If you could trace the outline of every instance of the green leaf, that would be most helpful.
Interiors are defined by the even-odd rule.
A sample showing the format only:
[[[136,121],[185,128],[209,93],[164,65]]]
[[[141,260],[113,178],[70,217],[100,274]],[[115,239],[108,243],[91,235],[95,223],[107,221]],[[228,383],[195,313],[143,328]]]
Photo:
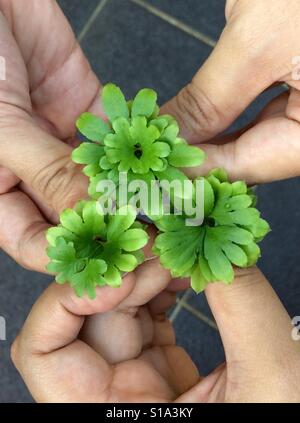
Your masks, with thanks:
[[[104,154],[104,147],[101,146],[97,144],[89,143],[81,143],[80,146],[73,150],[72,154],[72,158],[73,162],[80,164],[99,164],[100,160]]]
[[[107,284],[112,287],[120,287],[122,281],[120,273],[115,266],[110,265],[108,268],[106,273],[104,274],[104,278]]]
[[[242,195],[238,195],[231,197],[228,201],[229,205],[230,203],[231,210],[236,210],[245,209],[251,206],[252,202],[252,200],[250,196],[244,194]]]
[[[134,99],[132,106],[131,112],[131,116],[133,117],[140,116],[144,116],[148,118],[150,118],[154,112],[156,104],[157,99],[157,95],[156,92],[151,89],[149,89],[145,88],[145,89],[140,90]]]
[[[111,130],[110,126],[100,118],[90,113],[83,113],[76,122],[76,125],[79,131],[87,138],[92,141],[96,141],[98,142],[103,140],[103,139]]]
[[[231,197],[232,193],[232,185],[228,182],[223,182],[219,185],[217,193],[218,191],[217,199],[218,197],[218,202],[221,200],[226,199],[230,197]]]
[[[196,181],[203,181],[204,187],[204,212],[205,216],[209,216],[212,211],[214,207],[215,199],[214,191],[211,185],[206,178],[202,177],[199,177],[194,180],[195,192],[196,190]]]
[[[113,241],[118,239],[120,235],[124,233],[128,229],[129,229],[134,222],[136,218],[136,213],[135,209],[131,206],[124,206],[117,210],[115,215],[110,216],[107,228],[107,236],[108,240]]]
[[[62,238],[57,238],[55,247],[47,247],[47,253],[51,261],[46,267],[47,271],[51,273],[56,274],[56,281],[62,284],[68,281],[70,281],[73,275],[83,269],[85,264],[83,260],[77,260],[76,255],[76,251],[72,242],[67,242]]]
[[[181,144],[176,144],[173,148],[169,156],[168,155],[168,160],[171,165],[175,167],[192,167],[201,165],[205,159],[205,155],[204,151],[197,147]]]
[[[251,232],[256,240],[262,240],[270,231],[271,230],[269,225],[268,222],[263,219],[260,218],[256,220],[252,223],[253,224],[247,225],[247,229]]]
[[[207,181],[209,182],[213,189],[215,193],[217,193],[221,183],[220,182],[214,175],[211,175],[206,177]]]
[[[147,234],[144,230],[140,229],[130,229],[118,236],[118,246],[124,250],[128,252],[130,252],[141,249],[142,248],[147,244],[149,238]]]
[[[171,184],[177,182],[176,186],[176,190],[174,190],[174,195],[179,198],[192,198],[194,189],[193,188],[192,183],[184,173],[172,166],[168,166],[167,169],[161,172],[153,172],[160,181],[166,181]],[[178,185],[178,190],[177,188]]]
[[[100,181],[105,180],[108,178],[108,172],[106,171],[104,171],[95,176],[90,179],[90,184],[88,189],[88,193],[90,197],[98,199],[99,198],[100,198],[103,193],[102,192],[98,192],[98,185]]]
[[[85,224],[86,232],[87,235],[91,235],[95,237],[99,236],[104,238],[106,230],[106,226],[104,222],[104,215],[103,211],[97,201],[87,201],[84,205],[82,213],[83,220]]]
[[[245,182],[243,181],[237,181],[233,183],[232,184],[232,195],[240,195],[247,194],[247,186]]]
[[[213,169],[209,172],[208,176],[213,176],[218,179],[221,183],[224,182],[228,182],[228,175],[224,168],[216,168],[214,169]]]
[[[154,119],[149,122],[150,125],[152,125],[156,126],[159,131],[162,132],[168,126],[168,122],[167,120],[160,117],[156,118],[158,119]]]
[[[177,137],[179,133],[179,127],[177,122],[173,119],[171,124],[170,124],[166,127],[161,135],[161,139],[164,140],[166,140],[172,143],[174,142]],[[164,116],[166,116],[165,114]]]
[[[138,261],[136,257],[134,255],[128,254],[120,254],[114,258],[114,263],[121,271],[126,272],[130,272],[134,270],[137,266],[138,265]]]
[[[201,270],[202,274],[207,282],[213,282],[215,278],[210,268],[207,260],[201,255],[199,257],[199,266]]]
[[[110,84],[105,85],[102,92],[102,99],[104,111],[107,116],[112,123],[116,118],[123,117],[127,119],[129,118],[129,112],[126,100],[120,88],[113,84],[109,83]]]
[[[245,226],[250,225],[251,225],[257,221],[260,215],[259,211],[257,209],[253,208],[249,208],[247,209],[243,209],[234,211],[230,213],[233,222],[237,224]]]
[[[55,247],[57,238],[62,237],[68,241],[73,241],[76,239],[76,235],[71,232],[65,228],[61,226],[55,226],[57,227],[52,227],[47,230],[46,234],[46,238],[48,242],[51,246]]]
[[[220,227],[211,228],[209,229],[210,233],[210,235],[216,237],[222,242],[231,241],[241,245],[247,245],[253,242],[253,237],[251,233],[247,230],[240,228],[232,226],[218,226]]]
[[[96,295],[95,286],[103,286],[105,282],[102,275],[107,271],[107,265],[103,260],[99,259],[90,259],[84,269],[80,272],[73,275],[71,279],[71,284],[74,288],[78,296],[81,297],[86,291],[90,299],[95,299]]]
[[[208,284],[207,280],[206,280],[201,271],[200,267],[197,264],[194,268],[194,269],[191,276],[191,286],[194,291],[198,294],[203,291],[204,291]]]
[[[250,244],[243,246],[242,247],[247,256],[247,266],[252,266],[256,264],[261,254],[261,252],[259,246],[254,242],[250,243]]]
[[[247,256],[243,249],[235,244],[228,242],[229,243],[222,244],[222,249],[226,255],[229,260],[235,265],[241,267],[243,267],[247,264],[248,260]]]
[[[83,222],[80,216],[72,209],[66,209],[61,213],[60,217],[60,221],[63,226],[70,231],[78,235],[82,235],[83,226]]]
[[[155,142],[153,145],[153,153],[159,157],[166,157],[170,154],[171,150],[169,144],[168,144],[164,142]]]
[[[159,230],[167,232],[168,231],[176,231],[185,228],[185,221],[183,217],[182,216],[170,215],[166,215],[161,218],[155,221],[156,226]]]
[[[91,178],[101,173],[101,169],[99,164],[92,164],[84,167],[83,172],[87,177]]]
[[[208,233],[205,238],[204,245],[204,251],[205,257],[208,261],[210,269],[219,281],[223,281],[227,283],[231,283],[234,278],[234,274],[232,266],[229,260],[223,252],[221,248],[216,243],[212,237],[211,238]]]
[[[167,251],[175,247],[173,246],[181,243],[182,239],[182,232],[167,232],[165,233],[159,234],[155,239],[155,247],[162,251],[162,252]]]
[[[56,242],[56,244],[57,245],[48,247],[47,252],[48,255],[52,260],[64,262],[71,262],[76,259],[74,246],[72,242],[67,242],[62,238],[58,238]]]
[[[159,108],[158,104],[156,104],[153,112],[151,116],[150,115],[150,120],[151,118],[153,120],[157,118],[160,112],[160,106]]]
[[[100,167],[104,170],[108,170],[112,169],[113,165],[108,159],[107,156],[103,156],[100,161]]]

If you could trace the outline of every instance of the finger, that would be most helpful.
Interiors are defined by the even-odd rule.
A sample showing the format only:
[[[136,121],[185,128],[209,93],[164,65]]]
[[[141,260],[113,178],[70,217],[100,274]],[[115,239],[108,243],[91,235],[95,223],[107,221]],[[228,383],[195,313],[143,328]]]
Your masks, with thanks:
[[[81,168],[73,163],[70,158],[72,151],[71,147],[55,138],[38,127],[29,119],[22,119],[17,122],[15,117],[8,117],[4,117],[0,126],[1,130],[0,135],[1,148],[0,157],[0,165],[6,166],[28,186],[33,190],[43,203],[52,208],[59,214],[64,208],[71,207],[80,199],[84,199],[87,194],[88,179],[81,172]]]
[[[45,272],[45,267],[49,260],[45,252],[47,244],[45,236],[45,232],[50,226],[30,199],[24,193],[16,191],[0,195],[0,247],[22,266],[29,269],[41,272]]]
[[[77,297],[73,289],[68,285],[60,285],[53,283],[41,296],[34,306],[26,321],[17,341],[17,345],[22,349],[33,354],[48,354],[69,344],[77,338],[83,324],[85,316],[92,315],[96,313],[104,313],[116,307],[132,291],[135,281],[134,273],[124,277],[121,288],[113,289],[108,286],[101,288],[96,288],[97,297],[94,301],[86,297],[82,298]]]
[[[89,109],[98,98],[100,84],[83,53],[67,20],[56,2],[50,1],[42,3],[34,0],[34,6],[24,10],[21,3],[17,1],[1,3],[1,9],[8,22],[9,28],[5,28],[5,44],[10,40],[8,32],[12,32],[26,64],[31,96],[34,112],[55,128],[58,137],[65,138],[72,136],[76,131],[74,122],[81,113]],[[24,38],[24,22],[26,22],[27,33]],[[15,65],[14,74],[21,69]],[[14,82],[19,80],[13,77]]]
[[[165,314],[176,302],[176,296],[179,291],[184,291],[190,287],[190,279],[186,278],[187,279],[173,279],[168,285],[164,291],[160,293],[155,297],[148,303],[148,308],[153,318],[160,320],[165,318]]]
[[[54,225],[55,224],[56,226],[59,222],[59,214],[53,210],[53,208],[47,205],[38,195],[32,188],[22,182],[20,182],[19,187],[20,191],[24,192],[34,203],[41,212],[47,221]]]
[[[175,402],[184,403],[195,403],[220,402],[220,393],[222,394],[223,389],[226,384],[226,367],[225,363],[220,364],[214,371],[204,378],[190,389],[177,398]],[[216,391],[216,395],[213,394],[213,390]]]
[[[291,337],[291,320],[276,294],[269,283],[256,267],[249,269],[238,270],[233,284],[229,286],[220,283],[210,284],[206,290],[206,295],[220,332],[225,350],[227,363],[248,363],[254,366],[267,366],[275,364],[284,366],[282,359],[288,351],[291,359],[299,357],[300,347]],[[280,371],[283,372],[283,366]]]
[[[223,145],[231,142],[236,140],[242,136],[246,132],[252,128],[261,121],[285,115],[285,111],[288,103],[289,95],[290,95],[288,91],[286,91],[281,94],[270,101],[254,120],[245,126],[235,131],[229,133],[225,133],[217,136],[207,141],[207,143],[215,145]]]
[[[216,47],[208,59],[200,69],[191,82],[174,98],[164,106],[163,111],[174,115],[179,123],[182,135],[192,143],[201,142],[210,138],[221,132],[231,124],[259,94],[274,82],[267,71],[262,55],[258,55],[256,49],[252,44],[248,45],[248,40],[238,32],[242,29],[234,24],[226,27]],[[259,67],[260,72],[256,73]]]
[[[176,302],[176,293],[174,292],[169,292],[165,290],[157,296],[150,301],[148,305],[148,308],[153,318],[158,319],[164,319],[165,314]]]
[[[124,278],[122,286],[116,290],[109,287],[97,288],[97,297],[94,301],[86,298],[81,299],[76,296],[72,288],[68,285],[60,286],[54,283],[47,289],[34,306],[12,348],[12,358],[15,365],[21,374],[34,398],[38,401],[45,402],[80,402],[84,397],[93,402],[106,400],[107,394],[106,390],[109,386],[112,376],[112,369],[106,361],[86,344],[77,338],[85,316],[92,314],[106,311],[117,306],[120,301],[129,294],[134,284],[134,275],[129,275]]]
[[[228,173],[231,180],[244,180],[249,184],[257,184],[269,182],[276,180],[294,177],[300,175],[300,145],[299,141],[300,131],[300,124],[294,120],[290,120],[284,117],[271,118],[259,123],[243,134],[239,139],[222,145],[202,144],[201,148],[207,152],[207,161],[199,168],[192,168],[186,171],[189,176],[193,178],[200,175],[204,175],[213,168],[218,167],[225,168]]]
[[[171,279],[171,276],[169,271],[163,268],[159,262],[159,259],[152,259],[154,260],[147,261],[137,268],[135,272],[137,280],[137,282],[131,294],[120,304],[119,309],[122,310],[127,310],[128,308],[141,306],[147,303],[154,297],[164,290],[168,285]]]
[[[195,365],[188,354],[183,348],[171,345],[158,349],[153,348],[144,351],[141,358],[150,362],[164,378],[169,381],[170,386],[174,387],[177,396],[190,389],[200,380],[199,373]]]
[[[18,184],[19,180],[10,170],[4,167],[0,166],[0,195],[7,192],[12,189],[12,188]]]
[[[86,320],[83,330],[82,336],[84,340],[104,357],[109,363],[116,363],[138,357],[144,345],[144,338],[140,320],[137,318],[138,308],[147,303],[157,294],[165,289],[171,278],[169,272],[163,269],[160,265],[158,259],[145,262],[138,268],[134,271],[136,283],[130,294],[119,304],[116,310],[109,313],[95,315]],[[152,339],[153,330],[147,333]],[[150,326],[152,327],[152,321]]]
[[[173,279],[168,286],[167,290],[171,292],[176,292],[183,291],[189,288],[190,286],[190,279],[188,278],[179,278],[177,279]]]

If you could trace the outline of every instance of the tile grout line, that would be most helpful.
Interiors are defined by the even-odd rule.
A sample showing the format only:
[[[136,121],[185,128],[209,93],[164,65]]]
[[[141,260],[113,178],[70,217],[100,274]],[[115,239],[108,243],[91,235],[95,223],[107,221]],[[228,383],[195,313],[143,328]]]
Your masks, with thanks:
[[[91,28],[97,18],[102,11],[106,4],[107,4],[108,0],[100,0],[99,4],[97,6],[89,18],[86,22],[84,26],[80,32],[77,38],[79,43],[82,42],[85,37]]]
[[[180,312],[182,308],[182,302],[186,300],[187,300],[190,295],[190,290],[187,290],[183,296],[178,300],[176,305],[169,318],[170,322],[174,323],[175,320]]]
[[[181,307],[187,310],[188,311],[200,320],[215,330],[218,331],[218,328],[215,322],[208,317],[204,314],[197,310],[186,302],[185,299],[182,299],[181,303]]]
[[[143,0],[129,0],[133,3],[143,8],[149,12],[160,18],[168,23],[200,41],[205,44],[211,47],[215,47],[216,41],[208,36],[184,23],[168,14],[153,6]]]

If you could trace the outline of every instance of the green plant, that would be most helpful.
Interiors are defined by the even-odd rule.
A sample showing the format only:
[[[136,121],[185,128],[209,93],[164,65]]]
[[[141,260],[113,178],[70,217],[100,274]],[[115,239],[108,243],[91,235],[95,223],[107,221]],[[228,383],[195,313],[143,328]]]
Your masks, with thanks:
[[[178,216],[172,215],[165,216],[155,222],[161,233],[156,238],[153,250],[160,258],[162,265],[171,271],[174,277],[191,277],[191,285],[196,292],[201,292],[211,282],[220,281],[231,283],[234,277],[233,265],[241,267],[248,267],[254,265],[260,256],[260,250],[257,244],[270,230],[268,223],[260,217],[259,211],[255,208],[256,202],[256,197],[251,189],[248,189],[245,183],[241,181],[230,183],[225,171],[221,169],[215,169],[206,177],[202,178],[204,183],[204,220],[202,224],[197,226],[186,226],[187,216],[182,215]]]
[[[74,162],[85,165],[83,171],[90,179],[89,195],[93,198],[98,198],[103,194],[97,191],[98,181],[110,179],[118,185],[120,172],[126,172],[129,182],[133,180],[142,180],[150,187],[152,181],[171,180],[188,181],[186,175],[178,168],[196,166],[201,165],[205,157],[204,152],[198,148],[189,146],[185,140],[179,137],[179,128],[175,119],[169,115],[159,115],[159,108],[157,104],[157,94],[151,89],[141,89],[134,99],[127,103],[121,90],[113,84],[108,84],[103,89],[102,95],[103,109],[110,121],[106,122],[90,113],[84,113],[77,121],[77,127],[82,134],[92,142],[83,142],[73,153],[72,158]]]
[[[47,270],[55,274],[58,283],[70,282],[80,297],[85,293],[94,299],[96,286],[109,285],[115,287],[120,286],[122,274],[134,270],[144,259],[141,249],[147,244],[148,237],[144,226],[136,220],[137,211],[129,205],[121,206],[117,199],[117,211],[115,215],[106,215],[97,201],[104,194],[96,187],[100,181],[109,180],[118,186],[121,172],[127,173],[128,181],[143,180],[150,190],[153,183],[165,180],[169,182],[178,181],[183,183],[189,180],[180,168],[200,165],[205,158],[202,149],[190,146],[179,135],[179,126],[171,115],[159,115],[156,92],[149,89],[141,89],[133,100],[127,101],[119,88],[112,84],[103,87],[102,98],[104,111],[109,120],[105,121],[89,113],[82,114],[77,121],[77,127],[88,140],[73,151],[72,158],[74,162],[84,165],[83,171],[90,179],[89,194],[92,200],[79,202],[75,208],[65,210],[60,216],[60,224],[47,232],[47,238],[50,245],[47,251],[50,261]],[[186,195],[184,191],[171,194],[171,214],[166,214],[162,208],[155,217],[146,211],[160,232],[155,241],[153,250],[165,268],[169,269],[174,277],[191,277],[191,285],[196,292],[201,292],[209,283],[219,281],[231,283],[234,277],[233,266],[246,267],[254,265],[260,256],[259,243],[270,230],[268,223],[261,218],[256,206],[256,195],[243,181],[230,183],[225,170],[215,169],[206,176],[193,181],[190,197],[193,201],[198,180],[202,181],[204,188],[204,221],[196,226],[188,226],[186,221],[194,216],[176,215],[175,196],[181,205]]]
[[[80,297],[86,292],[90,298],[95,298],[95,286],[109,285],[113,287],[120,286],[122,272],[131,272],[145,259],[140,249],[148,243],[148,236],[141,223],[136,221],[136,212],[132,207],[128,206],[121,208],[113,215],[104,214],[95,200],[79,202],[75,209],[65,209],[60,217],[60,224],[56,227],[50,228],[47,233],[47,239],[50,245],[47,250],[48,255],[51,260],[47,267],[49,272],[57,274],[56,281],[62,284],[68,281]]]

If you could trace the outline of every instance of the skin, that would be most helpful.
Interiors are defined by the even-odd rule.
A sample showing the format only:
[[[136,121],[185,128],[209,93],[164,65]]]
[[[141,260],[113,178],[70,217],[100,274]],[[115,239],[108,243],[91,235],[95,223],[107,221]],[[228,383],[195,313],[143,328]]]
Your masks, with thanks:
[[[0,50],[7,63],[7,81],[0,81],[0,203],[0,247],[25,267],[43,272],[48,259],[45,254],[45,229],[57,221],[58,212],[86,196],[87,179],[70,159],[75,133],[75,121],[79,114],[88,110],[102,116],[98,95],[101,85],[84,56],[67,21],[55,1],[27,0],[28,6],[25,10],[19,0],[0,0]],[[164,111],[176,115],[182,129],[182,135],[194,143],[199,143],[208,154],[204,166],[186,172],[191,176],[203,174],[213,167],[225,167],[232,179],[245,179],[250,185],[300,175],[299,82],[292,79],[292,58],[298,55],[298,42],[300,35],[300,13],[298,0],[231,0],[226,3],[227,24],[214,51],[189,84],[165,106]],[[291,89],[270,104],[249,128],[229,137],[218,136],[247,106],[256,96],[276,82],[288,82]],[[24,35],[24,22],[26,22],[26,39]]]
[[[300,15],[299,1],[295,0],[227,0],[226,5],[226,14],[227,24],[213,52],[188,85],[173,99],[166,106],[164,110],[176,116],[182,129],[182,134],[193,143],[205,143],[201,146],[207,153],[207,162],[199,169],[191,169],[190,176],[203,174],[213,167],[225,167],[232,179],[245,179],[249,184],[262,183],[298,176],[300,172],[300,82],[293,77],[299,77],[299,65],[293,64],[293,58],[299,57]],[[258,95],[271,86],[283,82],[287,83],[291,89],[269,104],[259,117],[247,128],[229,137],[217,136],[232,123]]]
[[[1,223],[0,246],[19,263],[25,267],[43,272],[48,261],[45,252],[46,242],[44,232],[52,224],[57,222],[58,215],[64,208],[71,207],[79,200],[86,197],[88,182],[87,178],[81,174],[80,167],[72,163],[70,157],[76,129],[74,122],[82,112],[89,110],[101,115],[98,97],[101,86],[81,50],[67,21],[55,1],[29,0],[27,9],[19,0],[0,0],[0,53],[6,60],[7,81],[0,81],[0,141],[2,146],[0,156],[0,219]],[[24,22],[26,22],[26,37],[24,37]]]
[[[255,269],[240,272],[232,288],[214,284],[207,289],[207,297],[219,327],[226,354],[226,364],[202,380],[191,361],[183,351],[175,346],[172,328],[163,318],[169,291],[163,291],[169,283],[169,276],[158,264],[152,269],[149,261],[134,274],[127,276],[121,290],[102,289],[96,302],[75,299],[68,287],[51,286],[35,306],[13,348],[13,360],[37,401],[191,401],[244,402],[299,401],[299,344],[291,340],[291,321],[267,281]],[[33,3],[25,10],[18,0],[0,0],[0,50],[7,62],[7,81],[0,83],[0,194],[0,246],[25,267],[43,271],[46,263],[44,230],[57,221],[57,214],[85,196],[88,181],[69,159],[75,134],[74,121],[81,112],[91,110],[102,116],[97,99],[101,86],[86,60],[68,24],[54,1],[27,0]],[[297,46],[300,33],[300,14],[297,0],[251,0],[231,0],[226,5],[227,25],[215,50],[190,84],[165,106],[165,110],[176,116],[182,128],[182,135],[194,143],[199,143],[208,152],[208,160],[203,168],[194,170],[190,175],[201,174],[211,167],[222,166],[228,170],[232,179],[244,179],[249,183],[260,183],[299,175],[299,83],[292,78],[292,58],[298,55]],[[270,104],[250,128],[229,138],[218,137],[257,95],[273,84],[286,81],[292,89]],[[155,293],[148,288],[155,279]],[[123,342],[120,348],[116,348],[116,339]],[[26,40],[23,31],[26,21]]]
[[[300,343],[293,340],[291,334],[291,320],[269,283],[256,268],[239,271],[233,285],[227,287],[221,284],[211,285],[207,290],[207,298],[219,328],[227,361],[206,377],[201,377],[187,353],[175,343],[174,331],[164,312],[175,302],[175,293],[182,287],[170,282],[170,278],[167,272],[160,269],[157,260],[151,260],[150,269],[143,264],[135,273],[125,277],[123,286],[114,293],[110,288],[99,289],[96,301],[77,298],[69,286],[51,285],[34,306],[12,349],[12,359],[36,401],[41,402],[99,402],[103,403],[138,402],[300,402],[299,378],[300,374]],[[128,283],[133,289],[128,290]]]

